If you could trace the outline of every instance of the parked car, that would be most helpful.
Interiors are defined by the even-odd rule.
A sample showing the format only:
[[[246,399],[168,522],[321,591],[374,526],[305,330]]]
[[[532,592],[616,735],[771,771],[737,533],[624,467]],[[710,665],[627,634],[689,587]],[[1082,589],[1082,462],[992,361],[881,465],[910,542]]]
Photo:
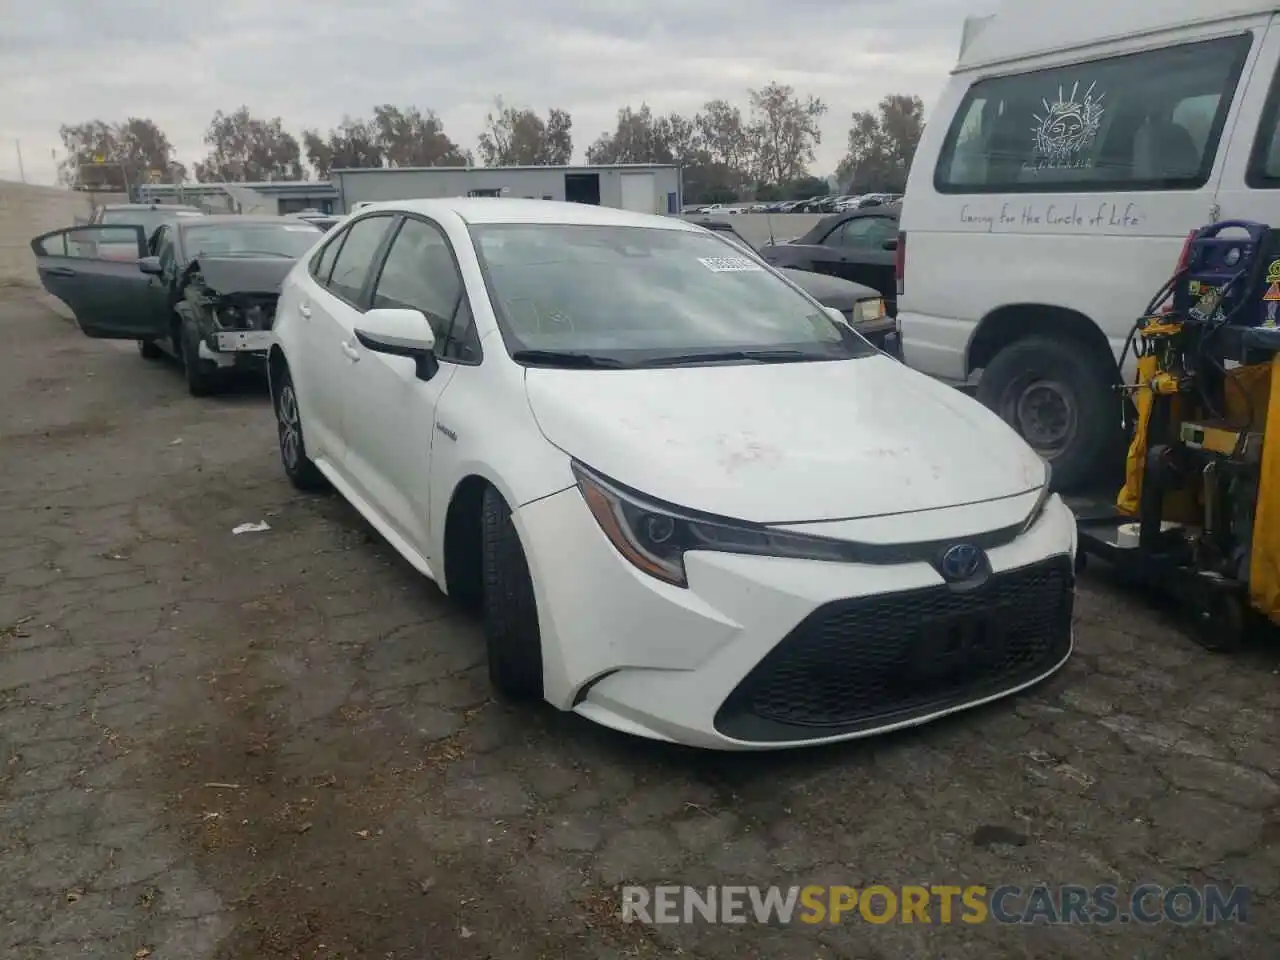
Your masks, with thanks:
[[[308,222],[326,232],[343,219],[340,215],[330,214],[315,210],[305,210],[289,215]]]
[[[849,211],[821,219],[803,236],[793,241],[761,247],[760,254],[772,265],[822,273],[865,285],[878,291],[885,299],[890,316],[896,317],[896,285],[895,270],[899,206],[887,206]]]
[[[854,328],[859,333],[880,349],[897,356],[899,351],[896,321],[889,314],[882,294],[872,288],[835,277],[789,267],[781,267],[782,274],[823,305],[837,309]],[[730,221],[705,220],[697,223],[729,240],[755,257],[759,257],[759,253],[737,230]]]
[[[102,225],[115,226],[137,225],[143,229],[145,236],[150,237],[161,224],[177,218],[204,216],[204,211],[196,207],[176,204],[131,203],[103,205],[95,208],[86,224],[90,226]],[[86,239],[80,242],[101,244],[95,250],[85,250],[87,256],[109,259],[134,261],[138,258],[134,246],[127,234],[120,234],[119,242],[113,242],[114,233],[98,234],[96,240]]]
[[[921,723],[1024,688],[1055,672],[1071,654],[1075,525],[1070,509],[1048,492],[1046,464],[1004,422],[971,399],[879,353],[798,288],[701,228],[678,218],[558,202],[445,198],[383,204],[344,222],[286,278],[279,304],[269,370],[284,473],[302,489],[330,482],[415,568],[482,615],[491,680],[504,695],[536,698],[631,734],[719,749],[775,748],[845,739]]]
[[[1275,26],[1280,2],[1121,3],[1081,0],[1063,8],[1003,3],[991,17],[967,22],[958,62],[924,129],[909,175],[902,226],[903,338],[908,363],[943,380],[975,386],[978,397],[998,411],[1054,463],[1055,483],[1083,494],[1121,474],[1126,437],[1121,427],[1135,360],[1130,350],[1124,371],[1118,365],[1132,325],[1172,271],[1189,232],[1216,220],[1280,224],[1280,35]]]
[[[169,354],[181,359],[190,393],[202,396],[215,390],[228,368],[260,369],[265,361],[280,283],[295,261],[324,236],[318,227],[294,218],[223,215],[179,218],[162,223],[147,242],[141,225],[101,225],[70,228],[41,235],[30,241],[44,289],[68,305],[83,333],[94,338],[137,339],[142,356],[150,359]],[[131,260],[124,262],[97,254],[104,246],[131,244]],[[83,246],[72,237],[87,237]]]

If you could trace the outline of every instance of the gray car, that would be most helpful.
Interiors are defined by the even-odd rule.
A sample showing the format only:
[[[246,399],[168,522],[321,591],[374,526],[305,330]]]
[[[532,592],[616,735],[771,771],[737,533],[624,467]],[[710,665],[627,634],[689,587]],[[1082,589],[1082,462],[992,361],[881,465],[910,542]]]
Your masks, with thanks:
[[[323,229],[302,219],[282,217],[219,215],[173,218],[162,223],[148,241],[140,224],[96,225],[52,231],[30,241],[44,289],[68,305],[82,331],[89,337],[136,340],[144,358],[157,358],[169,353],[181,361],[192,395],[212,393],[228,370],[240,368],[264,370],[280,283],[296,261],[323,237]],[[103,248],[128,251],[128,258],[102,255]]]
[[[838,309],[860,334],[880,349],[895,356],[899,355],[897,321],[888,314],[884,298],[880,292],[867,286],[832,276],[784,266],[777,269],[797,286],[826,306]],[[703,227],[721,235],[755,255],[761,255],[728,221],[710,220],[697,222]]]

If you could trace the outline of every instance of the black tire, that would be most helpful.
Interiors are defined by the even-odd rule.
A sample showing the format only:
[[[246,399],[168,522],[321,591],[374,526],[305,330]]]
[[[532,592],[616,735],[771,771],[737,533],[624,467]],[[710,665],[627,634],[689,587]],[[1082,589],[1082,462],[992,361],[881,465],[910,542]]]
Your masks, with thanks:
[[[138,340],[138,347],[141,357],[148,360],[156,360],[164,357],[164,352],[153,340]]]
[[[1008,422],[1053,466],[1053,489],[1063,491],[1078,490],[1115,472],[1122,461],[1123,441],[1119,426],[1121,407],[1115,387],[1113,366],[1084,344],[1069,339],[1034,336],[1016,341],[1000,350],[983,372],[976,391],[977,399]]]
[[[199,357],[199,334],[193,322],[183,318],[180,322],[180,353],[189,394],[195,397],[204,397],[213,394],[220,384],[216,365]]]
[[[487,645],[491,683],[500,694],[513,699],[540,699],[543,695],[543,672],[540,635],[535,596],[526,558],[511,517],[510,508],[495,488],[485,490],[481,515],[483,590],[482,608],[483,626]]]
[[[281,367],[278,374],[273,372],[271,379],[273,407],[277,420],[279,447],[283,468],[288,478],[296,489],[306,492],[316,492],[328,488],[327,480],[307,454],[296,391],[287,368]]]

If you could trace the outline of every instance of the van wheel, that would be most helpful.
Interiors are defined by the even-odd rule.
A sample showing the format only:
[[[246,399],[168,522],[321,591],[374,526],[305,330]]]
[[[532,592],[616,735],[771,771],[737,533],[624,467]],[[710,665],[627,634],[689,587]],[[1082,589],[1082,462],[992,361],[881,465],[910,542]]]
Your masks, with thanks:
[[[1035,450],[1052,464],[1054,489],[1065,491],[1079,488],[1111,471],[1110,455],[1120,450],[1120,411],[1109,370],[1087,346],[1068,339],[1031,336],[1004,347],[984,369],[976,391],[977,399],[1014,427]]]
[[[540,699],[543,695],[543,670],[540,635],[535,596],[526,558],[511,516],[510,508],[497,490],[490,486],[484,492],[482,514],[483,627],[488,650],[490,681],[498,692],[513,699]]]

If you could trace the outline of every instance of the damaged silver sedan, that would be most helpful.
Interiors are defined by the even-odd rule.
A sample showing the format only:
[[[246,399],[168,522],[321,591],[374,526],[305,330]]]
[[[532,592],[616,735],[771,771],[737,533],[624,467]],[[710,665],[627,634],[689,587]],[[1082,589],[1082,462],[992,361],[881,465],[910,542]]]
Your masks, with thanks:
[[[295,262],[325,235],[319,227],[295,218],[230,215],[169,219],[147,238],[141,225],[98,225],[63,229],[42,235],[30,241],[44,289],[68,305],[82,331],[90,337],[137,340],[142,356],[155,359],[169,354],[181,361],[190,393],[201,397],[215,391],[227,374],[239,370],[264,371],[280,284]],[[121,244],[133,244],[138,258],[125,261],[100,255],[104,248],[120,249]]]

